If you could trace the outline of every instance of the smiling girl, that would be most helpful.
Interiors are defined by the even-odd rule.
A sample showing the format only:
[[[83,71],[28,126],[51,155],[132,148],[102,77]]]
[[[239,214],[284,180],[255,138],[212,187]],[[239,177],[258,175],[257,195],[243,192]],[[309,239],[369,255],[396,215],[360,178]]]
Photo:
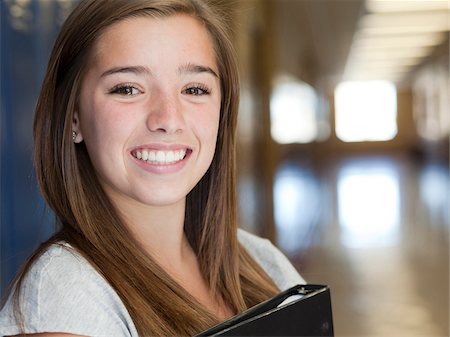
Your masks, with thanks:
[[[66,21],[53,49],[37,106],[34,127],[36,172],[43,195],[57,217],[59,228],[55,235],[38,249],[19,274],[11,295],[0,312],[1,335],[13,335],[21,333],[39,336],[75,335],[98,336],[175,336],[196,334],[254,305],[303,280],[284,256],[270,243],[237,228],[235,193],[235,133],[239,94],[239,82],[232,48],[219,14],[201,0],[90,0],[82,1]]]

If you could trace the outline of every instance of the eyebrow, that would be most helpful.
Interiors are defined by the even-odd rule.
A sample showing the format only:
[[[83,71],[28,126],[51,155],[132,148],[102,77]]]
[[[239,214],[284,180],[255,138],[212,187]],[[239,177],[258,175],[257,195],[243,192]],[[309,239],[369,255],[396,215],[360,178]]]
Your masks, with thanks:
[[[142,66],[126,66],[124,67],[116,67],[109,69],[102,73],[100,77],[104,77],[115,74],[120,73],[132,73],[137,75],[141,75],[142,74],[147,75],[151,74],[151,70],[146,67]]]
[[[178,71],[180,74],[189,73],[187,74],[194,73],[206,73],[204,72],[211,74],[215,77],[219,78],[218,74],[210,67],[189,63],[188,64],[181,66]]]

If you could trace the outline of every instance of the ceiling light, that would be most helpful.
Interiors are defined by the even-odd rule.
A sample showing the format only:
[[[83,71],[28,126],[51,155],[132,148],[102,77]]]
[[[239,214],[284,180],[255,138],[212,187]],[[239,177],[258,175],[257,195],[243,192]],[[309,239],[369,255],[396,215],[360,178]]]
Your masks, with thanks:
[[[401,31],[406,29],[415,29],[419,27],[426,31],[434,30],[449,31],[449,11],[436,11],[434,12],[425,12],[401,13],[379,14],[370,14],[366,15],[361,18],[359,28],[364,29],[383,29],[389,33],[389,29],[393,31]]]
[[[353,44],[353,48],[363,49],[367,48],[371,49],[380,48],[405,48],[419,46],[435,46],[441,44],[446,38],[447,33],[441,32],[435,33],[428,33],[404,35],[390,35],[386,36],[376,35],[368,35],[360,34],[356,35]]]
[[[411,11],[418,11],[441,10],[449,10],[449,4],[448,0],[368,0],[366,4],[366,9],[370,12],[388,12]]]

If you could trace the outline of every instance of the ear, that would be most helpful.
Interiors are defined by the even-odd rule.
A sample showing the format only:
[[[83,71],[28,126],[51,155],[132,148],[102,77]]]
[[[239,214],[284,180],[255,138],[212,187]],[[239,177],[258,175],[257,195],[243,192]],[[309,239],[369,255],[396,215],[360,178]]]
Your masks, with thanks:
[[[79,115],[78,111],[75,111],[73,116],[72,127],[72,132],[73,142],[76,143],[81,143],[83,140],[83,136],[81,132],[79,120]]]

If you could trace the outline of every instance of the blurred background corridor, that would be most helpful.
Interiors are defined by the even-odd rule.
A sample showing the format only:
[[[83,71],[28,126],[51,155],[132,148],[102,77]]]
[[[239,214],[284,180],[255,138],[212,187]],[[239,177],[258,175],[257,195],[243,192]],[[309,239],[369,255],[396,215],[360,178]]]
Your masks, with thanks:
[[[241,227],[271,240],[288,256],[308,283],[328,284],[331,288],[336,336],[449,336],[449,145],[450,123],[449,37],[449,0],[212,0],[230,9],[229,19],[238,56],[242,84],[238,136],[239,204]],[[1,0],[0,4],[1,24],[1,186],[1,295],[21,264],[34,248],[52,232],[53,220],[36,188],[32,164],[32,128],[33,110],[50,50],[59,27],[77,0]]]

